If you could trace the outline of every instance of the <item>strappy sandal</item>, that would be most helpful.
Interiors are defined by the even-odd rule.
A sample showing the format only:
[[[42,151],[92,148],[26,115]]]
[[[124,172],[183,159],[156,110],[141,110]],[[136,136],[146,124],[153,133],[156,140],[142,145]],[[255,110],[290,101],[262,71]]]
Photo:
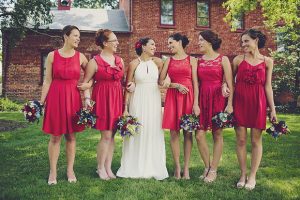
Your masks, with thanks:
[[[96,171],[96,172],[101,180],[109,180],[110,179],[108,175],[107,177],[102,177],[100,174],[100,170],[99,167]]]
[[[247,179],[246,177],[244,181],[239,180],[236,185],[237,188],[240,189],[244,187],[245,187],[245,186]]]
[[[254,189],[255,189],[256,183],[256,181],[255,181],[251,184],[248,183],[248,180],[247,183],[245,185],[245,189],[250,191]]]
[[[198,178],[203,179],[207,176],[207,175],[209,171],[209,168],[205,168],[203,174]]]
[[[210,169],[207,174],[208,175],[204,178],[204,182],[207,183],[211,183],[215,181],[217,177],[217,171],[215,170]],[[210,178],[208,177],[211,173],[212,177]]]

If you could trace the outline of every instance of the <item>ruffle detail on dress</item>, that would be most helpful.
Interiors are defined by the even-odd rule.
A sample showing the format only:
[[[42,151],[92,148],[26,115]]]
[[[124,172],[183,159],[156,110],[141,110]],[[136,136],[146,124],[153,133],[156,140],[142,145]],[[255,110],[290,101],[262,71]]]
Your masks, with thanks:
[[[107,69],[105,70],[107,73],[112,75],[115,80],[118,80],[122,78],[122,71],[123,67],[122,65],[121,58],[117,56],[115,56],[115,60],[116,66],[112,67],[111,66],[110,64],[103,60],[100,56],[101,55],[98,55],[94,57],[99,66],[100,65]]]

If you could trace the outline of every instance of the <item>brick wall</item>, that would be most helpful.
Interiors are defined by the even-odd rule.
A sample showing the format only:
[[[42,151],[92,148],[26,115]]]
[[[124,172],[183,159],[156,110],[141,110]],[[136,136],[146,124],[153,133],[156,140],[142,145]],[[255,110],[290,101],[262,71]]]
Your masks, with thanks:
[[[160,0],[124,0],[120,0],[120,9],[124,10],[127,17],[132,15],[132,19],[127,20],[131,23],[132,33],[116,33],[120,43],[117,53],[123,58],[126,66],[136,57],[134,46],[135,42],[140,38],[145,36],[153,38],[156,43],[157,51],[163,53],[168,53],[167,44],[167,40],[169,35],[175,32],[180,32],[188,36],[190,43],[186,48],[187,53],[198,54],[198,35],[201,30],[206,30],[196,26],[196,0],[174,0],[175,27],[169,28],[160,26]],[[16,100],[39,99],[41,91],[41,54],[61,47],[62,43],[60,37],[60,32],[51,31],[46,33],[56,37],[50,37],[29,32],[25,38],[17,44],[17,46],[9,51],[4,47],[4,81],[4,91],[6,96],[11,99]],[[216,0],[212,0],[210,6],[210,29],[218,33],[223,41],[220,49],[220,53],[228,56],[232,59],[235,55],[242,53],[239,42],[241,31],[231,32],[229,25],[223,21],[226,12],[221,6],[222,1]],[[86,55],[88,59],[99,52],[98,48],[94,43],[94,33],[86,33],[81,33],[81,41],[78,50]],[[260,10],[255,10],[245,16],[245,29],[263,25],[263,19]],[[267,48],[274,48],[275,46],[272,34],[266,30],[264,31],[269,39],[262,53],[267,54]],[[4,32],[3,39],[6,37]]]
[[[5,94],[9,99],[21,101],[33,99],[39,99],[40,97],[42,86],[42,61],[41,56],[44,55],[53,50],[61,47],[63,43],[60,37],[60,32],[48,32],[47,34],[58,37],[50,37],[43,35],[39,35],[35,33],[28,33],[26,37],[16,45],[17,46],[8,52],[6,51],[8,58],[5,62],[7,67],[4,71],[5,80],[4,89]],[[94,55],[100,52],[99,48],[94,43],[94,33],[81,33],[81,41],[77,50],[85,54],[85,55],[89,60]],[[127,50],[129,34],[116,33],[120,42],[117,54],[119,54],[123,58],[125,62],[129,62],[128,49]]]

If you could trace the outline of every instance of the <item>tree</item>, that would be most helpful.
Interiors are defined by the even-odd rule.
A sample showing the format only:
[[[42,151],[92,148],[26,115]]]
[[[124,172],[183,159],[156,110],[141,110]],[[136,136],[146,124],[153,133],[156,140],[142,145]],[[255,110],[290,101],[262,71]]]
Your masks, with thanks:
[[[6,40],[10,41],[9,45],[12,46],[21,38],[25,35],[25,32],[29,29],[37,31],[38,27],[49,24],[52,22],[53,17],[50,12],[50,8],[57,5],[57,0],[0,0],[0,28],[3,32],[7,29],[14,29],[14,31],[10,31],[10,34],[6,35]],[[118,8],[118,0],[75,0],[71,3],[74,7],[89,8]],[[0,41],[1,39],[1,33],[0,35]]]
[[[87,8],[102,8],[117,9],[118,7],[118,0],[74,0],[72,3],[72,4],[74,7]]]
[[[273,30],[278,28],[278,24],[282,28],[289,29],[290,31],[296,28],[299,28],[300,20],[299,16],[300,2],[299,0],[241,0],[228,0],[223,3],[223,7],[229,12],[226,15],[224,20],[230,24],[233,28],[236,28],[235,25],[240,15],[254,10],[260,8],[261,8],[263,15],[265,19],[264,23],[269,29]],[[296,37],[295,35],[292,37]]]
[[[0,28],[3,32],[7,29],[14,29],[14,31],[11,31],[9,35],[8,34],[6,39],[10,41],[9,45],[14,45],[15,42],[24,36],[25,33],[28,28],[38,28],[39,26],[51,23],[52,17],[50,14],[50,10],[51,4],[50,0],[33,0],[35,1],[29,0],[1,0],[0,3],[0,21],[1,19]]]

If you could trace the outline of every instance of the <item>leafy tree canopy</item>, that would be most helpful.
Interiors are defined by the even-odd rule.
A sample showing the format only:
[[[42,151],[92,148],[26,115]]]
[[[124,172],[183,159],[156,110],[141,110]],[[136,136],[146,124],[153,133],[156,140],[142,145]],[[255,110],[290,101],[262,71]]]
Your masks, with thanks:
[[[235,30],[236,22],[240,15],[252,11],[256,9],[261,8],[263,16],[265,19],[264,23],[269,29],[274,30],[285,32],[287,30],[292,31],[291,38],[296,41],[299,37],[294,31],[300,28],[300,16],[299,18],[300,10],[300,0],[228,0],[223,3],[223,6],[228,12],[224,20],[229,23]]]

